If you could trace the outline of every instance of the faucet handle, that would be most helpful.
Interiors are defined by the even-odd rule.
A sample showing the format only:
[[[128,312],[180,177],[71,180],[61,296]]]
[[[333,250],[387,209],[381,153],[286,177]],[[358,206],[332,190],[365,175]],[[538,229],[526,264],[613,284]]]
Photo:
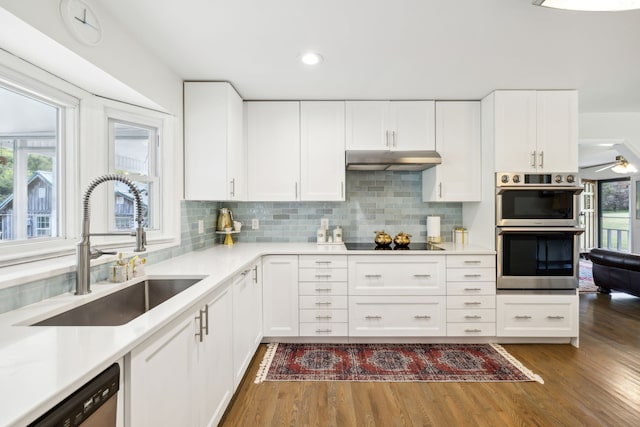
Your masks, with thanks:
[[[90,251],[90,259],[95,259],[103,255],[115,255],[118,253],[115,251],[104,251],[99,249],[95,249]]]

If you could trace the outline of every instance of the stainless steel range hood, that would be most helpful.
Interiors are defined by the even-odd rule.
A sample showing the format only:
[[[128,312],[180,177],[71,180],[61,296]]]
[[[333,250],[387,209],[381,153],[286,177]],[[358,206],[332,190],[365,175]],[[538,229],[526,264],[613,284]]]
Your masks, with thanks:
[[[428,169],[441,163],[441,157],[437,152],[433,151],[346,151],[346,170],[356,170],[368,171],[385,170],[392,171],[420,171]]]

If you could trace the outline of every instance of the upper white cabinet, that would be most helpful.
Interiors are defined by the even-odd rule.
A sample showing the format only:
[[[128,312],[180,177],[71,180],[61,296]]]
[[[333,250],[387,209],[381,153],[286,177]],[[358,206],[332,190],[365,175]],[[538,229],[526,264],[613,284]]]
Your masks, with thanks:
[[[578,172],[577,125],[578,115],[577,92],[573,90],[557,91],[496,91],[494,108],[495,118],[495,171],[532,172]]]
[[[346,101],[346,150],[382,150],[401,151],[434,150],[435,144],[434,127],[435,101]]]
[[[301,109],[300,172],[300,200],[317,201],[343,201],[345,196],[345,101],[301,101]]]
[[[480,159],[481,151],[480,101],[437,101],[436,106],[436,150],[442,157],[442,164],[423,171],[423,201],[430,202],[450,202],[481,201],[482,168]]]
[[[248,199],[254,201],[290,201],[299,199],[300,189],[300,101],[272,101],[262,102],[244,102],[245,120],[245,128],[248,151]]]
[[[228,82],[184,82],[184,158],[185,198],[191,200],[244,200],[246,196],[246,148],[242,133],[243,114],[242,99]]]

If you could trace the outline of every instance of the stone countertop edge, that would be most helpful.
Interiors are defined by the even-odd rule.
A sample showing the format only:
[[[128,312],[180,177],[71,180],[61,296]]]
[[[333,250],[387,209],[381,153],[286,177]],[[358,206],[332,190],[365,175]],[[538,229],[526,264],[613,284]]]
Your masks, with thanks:
[[[239,243],[232,246],[217,245],[211,248],[193,251],[169,260],[147,266],[146,275],[206,276],[203,280],[150,311],[124,325],[112,327],[32,327],[27,325],[50,315],[104,296],[139,280],[140,278],[121,284],[93,284],[93,293],[83,296],[65,294],[0,315],[0,400],[2,407],[0,414],[0,426],[21,426],[29,423],[79,388],[100,372],[123,357],[134,348],[190,309],[195,309],[198,302],[263,255],[325,255],[330,254],[353,255],[401,255],[496,254],[493,250],[474,246],[456,247],[451,244],[443,244],[445,251],[347,251],[344,245],[323,246],[312,243]]]

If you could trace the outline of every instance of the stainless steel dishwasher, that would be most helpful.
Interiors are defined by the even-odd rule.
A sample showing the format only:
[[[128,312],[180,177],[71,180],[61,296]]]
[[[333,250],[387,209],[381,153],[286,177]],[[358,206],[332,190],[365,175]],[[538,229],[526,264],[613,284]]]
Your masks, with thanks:
[[[76,426],[89,427],[115,427],[117,414],[117,393],[119,389],[120,367],[116,362],[108,368],[32,423],[28,427],[40,427],[51,426],[72,427]]]

